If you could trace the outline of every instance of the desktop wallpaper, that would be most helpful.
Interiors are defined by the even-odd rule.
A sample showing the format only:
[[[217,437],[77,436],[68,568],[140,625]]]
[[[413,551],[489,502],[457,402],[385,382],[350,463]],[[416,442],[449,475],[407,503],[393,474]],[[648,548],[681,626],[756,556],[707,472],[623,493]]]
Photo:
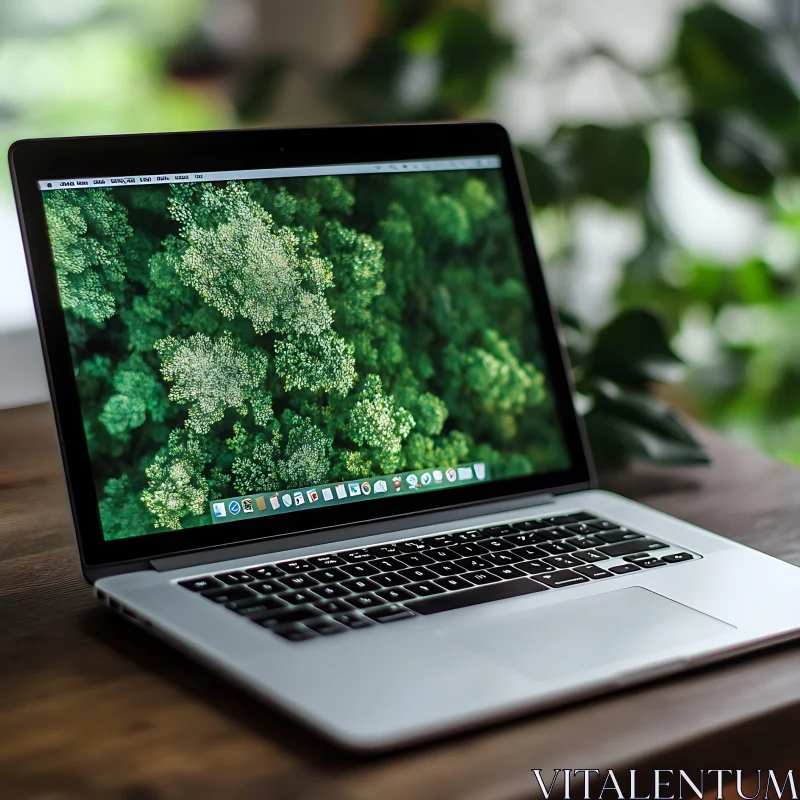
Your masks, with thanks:
[[[493,479],[551,471],[569,466],[545,376],[538,335],[499,170],[466,170],[389,175],[370,174],[50,191],[43,196],[105,536],[111,539],[210,524],[209,500],[472,461],[484,461]]]

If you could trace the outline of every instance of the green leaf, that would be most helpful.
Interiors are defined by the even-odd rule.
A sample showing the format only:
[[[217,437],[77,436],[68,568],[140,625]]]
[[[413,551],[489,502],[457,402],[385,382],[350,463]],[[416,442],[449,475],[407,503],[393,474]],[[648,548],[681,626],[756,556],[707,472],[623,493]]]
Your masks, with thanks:
[[[555,204],[559,199],[560,193],[558,185],[558,179],[551,165],[546,162],[542,155],[530,148],[525,146],[518,148],[532,206],[543,207]]]
[[[600,198],[614,205],[625,206],[635,202],[643,196],[649,183],[651,161],[650,150],[643,127],[633,126],[612,128],[595,125],[586,125],[578,128],[563,127],[558,130],[547,149],[552,161],[557,165],[557,174],[561,176],[563,194],[567,197],[586,195]]]
[[[694,446],[672,441],[622,418],[596,411],[591,411],[585,420],[586,427],[594,457],[598,465],[607,466],[622,465],[633,460],[644,460],[667,466],[674,466],[711,463],[709,458],[699,443]]]
[[[417,2],[413,8],[404,8],[394,1],[387,10],[387,25],[383,32],[367,44],[360,59],[340,76],[332,89],[334,97],[344,106],[353,120],[370,122],[460,117],[485,102],[498,71],[510,62],[514,51],[513,42],[493,29],[489,15],[485,10],[455,6],[437,8]],[[403,95],[409,79],[421,64],[433,76],[427,97],[411,100]]]
[[[620,464],[631,460],[642,459],[665,465],[692,464],[708,464],[709,460],[707,453],[663,400],[642,392],[628,390],[610,381],[598,381],[593,385],[595,405],[584,419],[595,457],[600,464]]]
[[[587,379],[591,376],[600,376],[608,378],[627,386],[641,387],[650,382],[674,382],[682,377],[684,366],[683,362],[672,349],[659,319],[649,311],[633,309],[623,312],[598,333],[593,349],[587,360]]]
[[[770,192],[777,177],[785,166],[785,158],[779,145],[764,130],[747,118],[740,116],[720,117],[698,112],[692,115],[691,121],[700,146],[701,160],[713,175],[733,190],[748,195],[763,196]]]
[[[754,259],[744,263],[733,272],[732,276],[739,298],[749,305],[775,302],[776,296],[776,284],[769,265],[761,259]]]
[[[442,79],[440,93],[443,104],[457,111],[466,112],[483,103],[486,99],[493,80],[498,70],[510,62],[514,51],[512,41],[493,30],[488,13],[465,7],[452,6],[443,9],[435,23],[439,25],[441,32],[438,54],[442,69]]]
[[[768,125],[780,128],[796,122],[800,109],[800,101],[791,80],[776,57],[777,48],[764,31],[714,3],[707,3],[686,13],[678,39],[675,60],[692,93],[695,106],[703,110],[718,113],[733,110],[745,111]]]

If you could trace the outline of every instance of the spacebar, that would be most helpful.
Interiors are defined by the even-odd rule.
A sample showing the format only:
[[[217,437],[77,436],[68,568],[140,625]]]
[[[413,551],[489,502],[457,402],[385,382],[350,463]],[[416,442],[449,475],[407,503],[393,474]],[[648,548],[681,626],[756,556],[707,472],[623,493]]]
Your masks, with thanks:
[[[428,615],[508,598],[544,591],[546,587],[529,579],[523,578],[457,592],[438,595],[407,602],[406,606],[419,614]]]

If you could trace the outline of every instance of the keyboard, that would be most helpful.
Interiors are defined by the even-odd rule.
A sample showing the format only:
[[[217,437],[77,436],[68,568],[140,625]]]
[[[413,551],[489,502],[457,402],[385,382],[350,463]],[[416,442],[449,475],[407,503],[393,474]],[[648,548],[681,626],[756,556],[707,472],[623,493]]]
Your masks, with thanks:
[[[514,597],[557,590],[702,558],[652,537],[582,511],[568,515],[532,519],[442,535],[432,535],[271,563],[178,581],[181,586],[290,642],[302,642]]]

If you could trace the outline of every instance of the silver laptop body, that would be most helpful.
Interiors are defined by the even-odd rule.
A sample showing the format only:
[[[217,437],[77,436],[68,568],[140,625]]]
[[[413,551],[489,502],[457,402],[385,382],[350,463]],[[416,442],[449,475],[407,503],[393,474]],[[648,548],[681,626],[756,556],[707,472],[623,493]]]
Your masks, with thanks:
[[[530,234],[512,149],[499,125],[480,123],[293,131],[253,131],[17,143],[11,163],[84,572],[101,602],[327,738],[353,750],[376,751],[406,745],[654,679],[792,638],[800,628],[800,572],[794,567],[632,501],[595,489]],[[404,253],[392,240],[410,229],[427,260],[405,291],[402,314],[419,322],[396,327],[406,356],[418,339],[439,373],[465,352],[464,386],[446,404],[450,422],[467,429],[466,457],[421,461],[411,437],[424,412],[402,414],[400,380],[387,366],[388,349],[365,356],[342,335],[352,374],[335,361],[344,389],[321,389],[294,403],[311,379],[312,349],[295,355],[308,382],[263,370],[261,389],[239,385],[236,370],[223,373],[239,393],[226,406],[204,380],[236,347],[240,364],[260,364],[252,341],[261,342],[271,363],[309,334],[288,334],[300,295],[280,311],[283,329],[261,313],[286,287],[282,277],[300,269],[303,303],[328,303],[328,327],[317,337],[339,336],[359,287],[336,293],[372,256],[385,274],[375,297],[391,292]],[[426,339],[444,313],[458,321],[459,286],[470,287],[466,271],[503,269],[516,240],[538,332],[504,348],[496,337],[448,350],[447,325]],[[136,343],[149,332],[129,321],[173,276],[215,321],[210,334],[190,315],[149,349]],[[343,441],[366,459],[383,404],[395,403],[392,430],[399,442],[388,468],[344,471]],[[494,385],[469,385],[502,358],[516,358],[516,379],[501,363],[493,380],[532,393],[530,378],[539,370],[544,393],[509,410],[498,397],[496,419],[485,416]],[[310,448],[335,404],[344,402],[341,428],[327,432],[329,469],[311,483],[285,476]],[[510,304],[507,323],[496,302],[523,302],[510,284],[487,279],[485,294],[501,332],[518,313]],[[244,483],[242,463],[264,446],[275,447],[275,474],[264,472],[263,486]],[[241,267],[250,283],[220,285],[219,259],[240,257],[251,240],[262,249]],[[158,377],[145,408],[138,408],[137,381],[112,370],[124,357],[128,372]],[[456,439],[444,424],[425,423],[435,455]],[[277,284],[258,279],[266,258],[283,258]],[[447,387],[415,353],[416,380]],[[356,407],[369,415],[366,432],[356,433]],[[519,425],[517,438],[496,430],[499,420]],[[269,380],[279,386],[259,423]],[[546,422],[537,434],[524,432],[539,413]],[[428,274],[436,291],[413,296]],[[383,376],[383,384],[366,383],[370,369]],[[399,314],[397,302],[373,313]],[[424,245],[439,230],[443,243]]]

